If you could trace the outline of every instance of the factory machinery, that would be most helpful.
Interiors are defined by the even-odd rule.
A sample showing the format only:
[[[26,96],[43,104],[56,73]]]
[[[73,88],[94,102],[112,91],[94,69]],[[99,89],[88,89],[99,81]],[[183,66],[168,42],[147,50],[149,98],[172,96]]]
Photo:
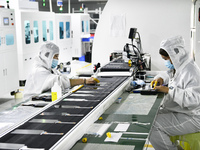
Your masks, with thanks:
[[[54,101],[26,120],[16,125],[0,135],[0,149],[53,149],[62,150],[70,149],[86,132],[87,128],[99,118],[103,113],[122,93],[129,82],[131,78],[130,76],[99,76],[100,83],[93,85],[83,85],[79,87],[75,90],[64,95],[58,100]]]
[[[122,53],[115,53],[115,52],[111,54],[112,61],[100,68],[100,71],[103,72],[128,72],[134,77],[142,76],[143,75],[147,73],[144,71],[150,71],[151,69],[151,59],[150,54],[146,53],[143,53],[141,41],[139,32],[137,32],[137,28],[130,28],[129,37],[130,40],[131,38],[131,44],[127,43],[125,45]],[[134,40],[136,41],[137,45],[136,47],[134,44]],[[136,33],[138,36],[138,38],[136,38]]]
[[[131,59],[131,63],[124,62],[123,58],[116,59],[104,66],[99,68],[94,75],[96,77],[101,81],[95,85],[80,85],[76,90],[71,91],[64,95],[59,99],[51,103],[22,122],[17,124],[0,135],[0,149],[45,149],[66,150],[71,148],[86,132],[89,126],[93,124],[113,103],[124,91],[130,83],[130,81],[134,79],[139,71],[143,71],[144,69],[148,69],[146,61],[142,56],[141,49],[140,45],[140,50],[132,44],[130,45],[137,49],[137,52],[134,48],[132,52],[126,45],[124,52],[127,53],[127,58]],[[136,31],[135,29],[131,29],[130,36],[131,40],[135,37]],[[125,72],[125,74],[121,75],[120,72]]]

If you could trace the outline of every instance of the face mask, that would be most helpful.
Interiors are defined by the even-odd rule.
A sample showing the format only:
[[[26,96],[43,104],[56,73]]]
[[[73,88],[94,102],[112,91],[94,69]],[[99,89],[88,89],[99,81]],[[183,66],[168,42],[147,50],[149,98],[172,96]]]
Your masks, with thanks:
[[[56,68],[58,64],[58,60],[57,59],[53,59],[52,64],[51,68],[52,66],[52,68]]]
[[[172,65],[170,61],[171,60],[166,60],[165,62],[165,66],[169,68],[170,69],[174,69],[173,63]]]

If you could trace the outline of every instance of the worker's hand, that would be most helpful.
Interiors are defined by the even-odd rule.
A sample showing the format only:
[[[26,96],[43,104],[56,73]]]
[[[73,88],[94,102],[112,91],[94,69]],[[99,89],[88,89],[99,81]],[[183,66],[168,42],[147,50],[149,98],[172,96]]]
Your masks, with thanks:
[[[170,89],[166,86],[165,86],[159,85],[161,86],[155,86],[155,88],[158,92],[162,92],[167,94],[169,90]]]
[[[97,82],[94,77],[93,77],[86,79],[86,84],[96,84]]]
[[[153,80],[151,83],[151,87],[154,88],[156,87],[154,86],[161,85],[163,84],[163,79],[161,78],[160,78]]]

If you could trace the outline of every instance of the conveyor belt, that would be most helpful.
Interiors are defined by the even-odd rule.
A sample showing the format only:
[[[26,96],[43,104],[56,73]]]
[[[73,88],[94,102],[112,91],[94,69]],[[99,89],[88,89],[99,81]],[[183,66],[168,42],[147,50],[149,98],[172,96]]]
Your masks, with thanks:
[[[129,68],[128,63],[123,62],[117,63],[114,62],[110,63],[104,66],[100,69],[102,73],[103,72],[118,71],[129,71],[130,70],[130,66]]]
[[[63,99],[32,118],[26,122],[0,138],[0,143],[7,143],[23,144],[30,148],[40,148],[49,149],[66,134],[80,121],[91,111],[114,90],[129,77],[117,77],[97,77],[100,81],[100,85],[91,86],[93,85],[87,85],[83,87],[79,90],[71,94],[66,97],[63,97]],[[41,134],[18,134],[11,132],[16,131],[16,129],[33,130],[43,130],[49,133],[64,133],[59,135],[45,134],[39,135]],[[49,123],[45,122],[45,120],[56,120],[60,121],[56,123]],[[32,120],[44,120],[43,122],[35,122]],[[74,124],[70,124],[70,122],[76,122]],[[69,124],[67,123],[65,122],[69,122]],[[1,150],[1,144],[0,145]]]
[[[119,59],[114,60],[111,62],[102,67],[101,67],[100,71],[102,72],[106,72],[121,71],[126,71],[127,72],[128,70],[128,73],[131,67],[129,67],[128,62],[123,62],[125,61],[121,58],[117,58]]]

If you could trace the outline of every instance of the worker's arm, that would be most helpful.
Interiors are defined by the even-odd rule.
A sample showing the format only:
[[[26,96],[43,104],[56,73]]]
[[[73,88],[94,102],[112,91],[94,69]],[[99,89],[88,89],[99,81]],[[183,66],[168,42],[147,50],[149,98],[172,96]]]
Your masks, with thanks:
[[[169,88],[167,86],[159,85],[160,86],[155,86],[155,89],[160,92],[166,93],[166,95],[169,91]]]
[[[164,84],[167,85],[169,81],[169,76],[167,72],[168,71],[164,72],[161,72],[153,78],[155,79],[153,80],[157,80],[157,81],[160,85]]]
[[[87,79],[86,78],[72,79],[70,79],[70,81],[71,87],[82,84],[95,84],[96,82],[93,77]]]
[[[82,78],[78,79],[70,79],[70,83],[71,87],[82,84],[84,84],[84,80],[86,79],[80,79]]]

